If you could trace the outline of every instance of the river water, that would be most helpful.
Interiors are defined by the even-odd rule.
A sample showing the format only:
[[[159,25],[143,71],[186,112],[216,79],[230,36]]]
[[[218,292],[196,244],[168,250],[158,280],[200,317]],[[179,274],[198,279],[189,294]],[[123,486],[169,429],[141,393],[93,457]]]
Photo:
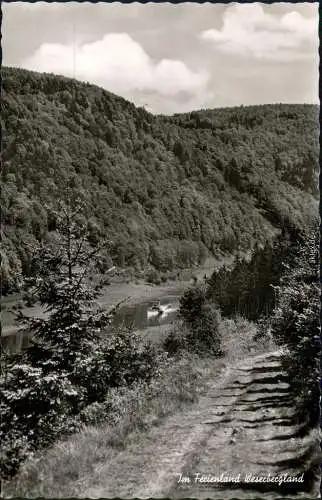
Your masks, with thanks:
[[[149,299],[130,305],[121,306],[117,311],[113,321],[112,326],[119,327],[132,327],[134,331],[143,331],[148,328],[171,323],[176,317],[179,304],[179,299],[182,293],[182,289],[176,289],[172,293],[154,297],[153,300]],[[1,338],[1,346],[8,352],[17,352],[29,345],[30,336],[16,330],[18,329],[13,324]],[[157,301],[159,302],[163,312],[162,314],[152,310],[152,305]]]
[[[142,331],[171,323],[176,318],[179,300],[185,289],[189,288],[194,282],[194,275],[200,281],[205,276],[209,277],[215,269],[224,264],[231,263],[233,257],[227,257],[219,261],[213,258],[208,258],[201,268],[185,270],[182,274],[181,280],[163,285],[153,286],[146,283],[135,284],[115,283],[105,289],[99,304],[107,309],[129,297],[129,303],[125,302],[118,310],[113,323],[117,327],[123,326],[127,327],[131,326],[134,331]],[[14,323],[10,308],[19,301],[19,296],[11,296],[2,301],[2,316],[3,324],[1,340],[1,346],[10,352],[16,352],[28,346],[30,337],[18,331],[17,327]],[[23,310],[27,315],[42,317],[43,313],[39,306]],[[165,310],[163,314],[159,315],[151,311],[151,307],[157,300]]]
[[[161,297],[159,301],[163,312],[162,314],[158,314],[158,312],[151,309],[151,307],[155,301],[145,301],[135,305],[122,307],[116,315],[113,324],[117,326],[125,326],[127,327],[132,326],[134,330],[143,330],[146,328],[166,324],[173,321],[176,316],[179,303],[180,294],[177,295],[168,295]]]

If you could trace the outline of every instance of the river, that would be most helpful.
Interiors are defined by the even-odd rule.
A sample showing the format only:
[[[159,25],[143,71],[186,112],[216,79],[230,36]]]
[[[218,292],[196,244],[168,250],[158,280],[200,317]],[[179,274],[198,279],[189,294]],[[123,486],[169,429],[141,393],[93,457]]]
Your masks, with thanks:
[[[204,276],[210,277],[214,270],[224,265],[232,263],[234,257],[227,257],[221,260],[208,259],[202,267],[182,271],[181,279],[159,285],[148,284],[142,280],[130,283],[113,283],[104,289],[99,301],[100,305],[108,309],[121,302],[113,323],[117,327],[122,326],[132,326],[135,331],[142,332],[146,331],[153,335],[154,327],[163,327],[173,322],[176,317],[180,296],[194,281],[193,276],[201,281]],[[29,337],[18,330],[10,309],[17,300],[14,296],[3,300],[4,310],[1,346],[10,352],[16,352],[27,346],[29,342]],[[25,314],[32,316],[44,316],[43,310],[38,306],[24,309]],[[160,301],[160,305],[166,309],[162,315],[151,312],[151,306],[155,301]]]

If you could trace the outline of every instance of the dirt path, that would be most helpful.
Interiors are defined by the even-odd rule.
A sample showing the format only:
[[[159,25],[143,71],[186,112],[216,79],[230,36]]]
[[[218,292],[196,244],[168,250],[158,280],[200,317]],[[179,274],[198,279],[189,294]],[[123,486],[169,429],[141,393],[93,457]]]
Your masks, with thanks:
[[[252,498],[260,493],[261,498],[289,497],[290,491],[289,482],[275,487],[274,483],[264,484],[251,484],[245,482],[248,473],[254,476],[275,476],[284,473],[291,475],[300,474],[310,467],[310,461],[318,446],[316,434],[302,437],[299,428],[292,423],[288,397],[288,383],[280,368],[280,352],[274,352],[249,358],[224,371],[219,379],[210,384],[206,394],[192,407],[185,412],[178,413],[169,418],[159,427],[154,428],[137,443],[133,444],[108,463],[100,467],[91,479],[92,487],[84,491],[83,497],[102,498],[120,497],[131,498]],[[211,478],[225,473],[231,479],[240,477],[240,483],[210,483]],[[199,483],[200,475],[207,476],[208,483]]]

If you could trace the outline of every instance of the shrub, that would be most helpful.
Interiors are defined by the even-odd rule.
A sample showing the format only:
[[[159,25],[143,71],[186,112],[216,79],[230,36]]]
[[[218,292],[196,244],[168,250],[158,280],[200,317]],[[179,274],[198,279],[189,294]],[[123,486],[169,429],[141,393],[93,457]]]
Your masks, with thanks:
[[[176,355],[180,353],[188,348],[187,343],[187,335],[188,331],[186,325],[182,322],[177,322],[167,335],[163,343],[163,348],[171,357]]]
[[[180,299],[179,317],[183,320],[179,328],[179,324],[167,337],[164,343],[164,348],[171,356],[182,350],[186,350],[203,355],[209,353],[216,356],[222,356],[221,341],[219,327],[221,317],[219,309],[213,304],[210,303],[206,298],[204,287],[200,286],[189,289]]]
[[[101,425],[106,423],[110,426],[119,426],[119,432],[123,437],[136,428],[141,428],[171,412],[182,403],[191,402],[197,399],[196,389],[201,376],[197,369],[197,360],[193,355],[181,356],[174,365],[169,358],[163,354],[159,356],[156,368],[153,377],[149,380],[137,380],[130,387],[126,385],[119,387],[111,388],[102,403],[94,403],[86,407],[81,414],[82,421],[88,425]],[[121,439],[118,445],[123,444]],[[113,441],[114,446],[117,441]]]
[[[180,300],[180,305],[179,314],[187,324],[193,324],[197,317],[201,317],[203,307],[206,302],[206,293],[205,288],[201,286],[197,286],[189,289],[183,295]]]
[[[191,324],[186,338],[187,342],[188,350],[202,354],[210,353],[216,356],[220,356],[224,354],[221,348],[221,341],[219,327],[221,317],[219,309],[214,305],[206,302],[202,307],[200,316],[196,316]]]
[[[106,396],[110,388],[125,385],[130,385],[139,380],[143,380],[148,381],[154,372],[157,361],[157,350],[149,343],[143,344],[136,334],[128,330],[119,330],[115,332],[108,332],[93,351],[90,356],[87,356],[77,362],[71,377],[74,383],[84,391],[84,396],[87,404],[97,401],[102,401]]]
[[[152,284],[159,285],[161,284],[161,281],[159,272],[154,269],[152,269],[147,272],[146,277],[147,282]]]
[[[80,416],[84,425],[79,432],[65,439],[59,439],[50,449],[39,452],[30,457],[22,467],[17,477],[9,482],[4,483],[5,497],[61,498],[82,496],[82,491],[87,480],[92,484],[100,473],[100,465],[112,460],[120,448],[124,448],[134,440],[137,431],[156,425],[166,416],[181,409],[186,409],[186,405],[196,401],[199,395],[205,388],[208,380],[219,373],[223,365],[208,358],[201,359],[195,355],[187,354],[177,359],[175,363],[164,355],[159,357],[155,376],[148,382],[138,381],[130,387],[111,388],[104,401],[86,406]]]
[[[81,422],[90,423],[94,418],[101,419],[104,411],[110,411],[103,402],[109,398],[111,388],[128,387],[140,383],[146,383],[159,374],[158,370],[166,356],[161,354],[149,343],[144,343],[132,332],[120,330],[115,332],[110,332],[93,347],[90,353],[77,354],[73,371],[47,371],[40,367],[34,367],[26,363],[9,366],[1,379],[1,416],[0,435],[3,442],[1,468],[3,477],[14,475],[30,452],[53,443],[57,436],[66,435],[78,429]]]
[[[1,378],[1,421],[0,428],[1,442],[3,442],[1,468],[2,477],[16,473],[20,464],[32,450],[52,443],[58,434],[65,434],[76,431],[75,423],[73,417],[82,405],[82,393],[76,390],[69,380],[66,373],[44,374],[42,368],[34,368],[27,364],[19,364],[11,367]]]
[[[6,435],[1,432],[1,444],[0,465],[0,469],[1,479],[8,478],[16,474],[19,469],[21,463],[27,459],[31,452],[29,444],[27,437],[22,434],[21,431],[16,431]],[[1,411],[3,409],[1,404]]]
[[[160,279],[161,283],[166,283],[168,278],[167,279],[167,274],[161,274]]]
[[[222,347],[226,357],[229,362],[233,362],[244,357],[248,356],[254,352],[266,351],[272,345],[270,336],[269,335],[268,327],[264,322],[260,322],[260,324],[252,322],[241,316],[237,316],[235,317],[222,319],[219,327],[222,340]]]

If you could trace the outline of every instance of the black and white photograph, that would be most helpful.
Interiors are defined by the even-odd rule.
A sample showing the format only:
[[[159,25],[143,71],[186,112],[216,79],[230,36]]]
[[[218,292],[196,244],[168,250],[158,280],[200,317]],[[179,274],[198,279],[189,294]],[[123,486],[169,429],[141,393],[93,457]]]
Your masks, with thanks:
[[[1,129],[2,166],[1,181],[1,365],[0,388],[1,498],[11,498],[264,499],[268,500],[321,498],[320,395],[320,369],[319,68],[319,2],[157,3],[2,1]]]

